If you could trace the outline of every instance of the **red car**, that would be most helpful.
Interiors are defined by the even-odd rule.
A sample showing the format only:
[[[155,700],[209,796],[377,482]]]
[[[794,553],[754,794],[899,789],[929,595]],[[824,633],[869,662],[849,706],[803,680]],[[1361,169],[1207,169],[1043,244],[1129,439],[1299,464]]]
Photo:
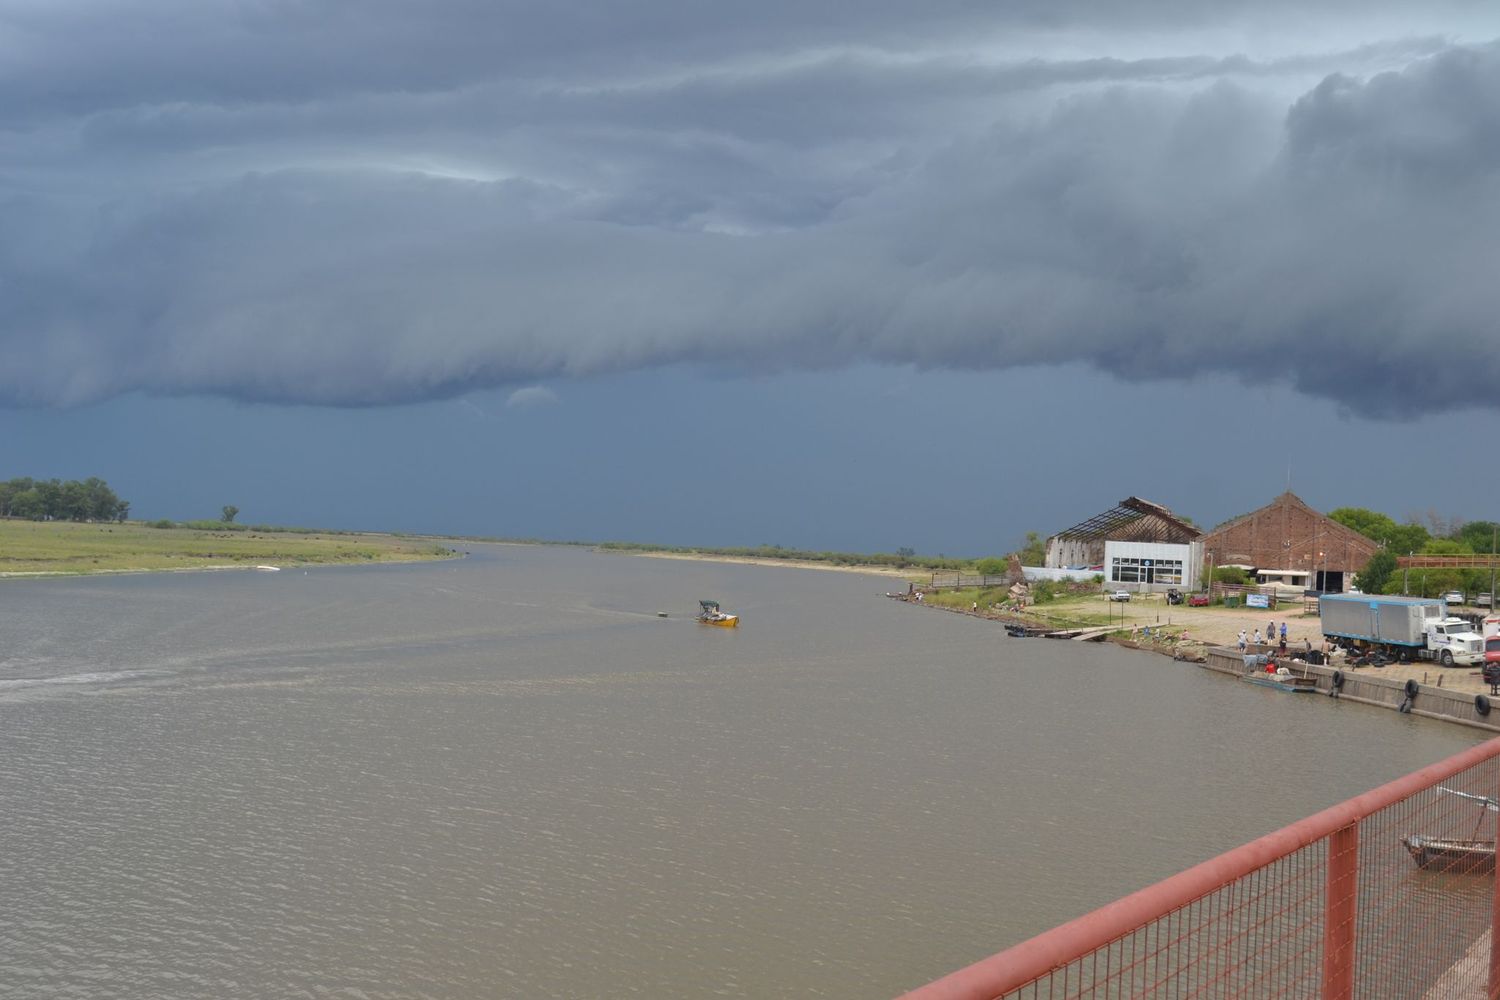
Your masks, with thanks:
[[[1490,684],[1493,690],[1500,690],[1500,635],[1492,635],[1485,638],[1485,658],[1482,670],[1482,676],[1485,683]]]
[[[1212,603],[1207,595],[1196,594],[1188,597],[1188,605],[1194,607],[1203,607],[1208,606]]]

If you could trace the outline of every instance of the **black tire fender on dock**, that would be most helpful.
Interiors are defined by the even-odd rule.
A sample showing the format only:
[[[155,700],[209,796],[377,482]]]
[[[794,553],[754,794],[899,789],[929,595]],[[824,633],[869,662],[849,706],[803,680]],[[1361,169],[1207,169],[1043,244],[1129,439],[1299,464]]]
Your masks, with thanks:
[[[1490,700],[1483,694],[1475,695],[1474,704],[1475,710],[1481,717],[1485,717],[1489,715],[1491,710]]]
[[[1404,685],[1403,690],[1408,699],[1413,699],[1419,694],[1419,684],[1413,678],[1409,678]]]

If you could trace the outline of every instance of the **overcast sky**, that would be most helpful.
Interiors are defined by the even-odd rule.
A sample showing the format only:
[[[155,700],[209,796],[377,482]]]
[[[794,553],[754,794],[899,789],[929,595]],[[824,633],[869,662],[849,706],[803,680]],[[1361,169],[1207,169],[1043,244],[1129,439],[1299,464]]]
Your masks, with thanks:
[[[690,0],[428,0],[120,0],[71,3],[0,0],[0,476],[106,477],[142,517],[205,517],[234,502],[250,520],[498,535],[990,554],[1141,494],[1209,525],[1263,504],[1289,483],[1312,504],[1500,519],[1487,445],[1500,437],[1500,7],[1488,0],[1052,0],[724,4]]]

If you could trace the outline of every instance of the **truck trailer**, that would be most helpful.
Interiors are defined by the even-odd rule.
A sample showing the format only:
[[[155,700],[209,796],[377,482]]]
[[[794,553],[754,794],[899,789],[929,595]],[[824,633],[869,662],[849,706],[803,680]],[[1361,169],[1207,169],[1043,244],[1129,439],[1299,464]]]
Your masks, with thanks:
[[[1446,603],[1437,599],[1352,594],[1348,595],[1325,595],[1319,600],[1322,633],[1331,640],[1379,649],[1396,658],[1436,660],[1444,666],[1472,666],[1483,662],[1484,653],[1483,640],[1468,621],[1447,615]]]

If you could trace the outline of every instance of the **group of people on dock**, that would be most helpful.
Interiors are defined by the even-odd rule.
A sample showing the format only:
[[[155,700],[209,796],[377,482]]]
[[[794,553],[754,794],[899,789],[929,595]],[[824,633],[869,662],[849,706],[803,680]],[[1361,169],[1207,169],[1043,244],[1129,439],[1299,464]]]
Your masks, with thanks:
[[[1238,649],[1243,654],[1246,650],[1249,643],[1257,645],[1278,645],[1277,624],[1273,619],[1268,625],[1264,638],[1259,628],[1254,629],[1253,636],[1247,636],[1246,629],[1241,629],[1238,635]],[[1288,641],[1288,625],[1284,620],[1279,626],[1279,651],[1283,654],[1287,653]]]

